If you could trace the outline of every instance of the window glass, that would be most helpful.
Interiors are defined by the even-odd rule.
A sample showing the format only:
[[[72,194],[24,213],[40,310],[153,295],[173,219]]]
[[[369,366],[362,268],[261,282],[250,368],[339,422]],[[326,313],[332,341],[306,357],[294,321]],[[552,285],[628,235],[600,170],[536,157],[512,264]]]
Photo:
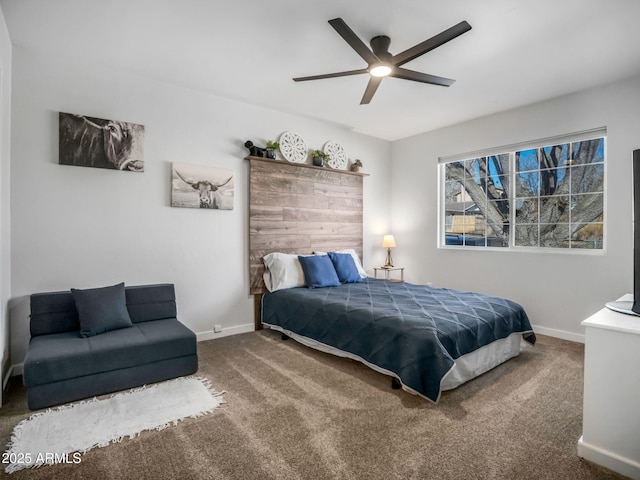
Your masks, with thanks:
[[[478,157],[459,162],[451,162],[444,165],[444,244],[451,245],[473,247],[483,247],[490,246],[503,247],[508,246],[510,215],[509,189],[510,181],[510,167],[509,154],[499,154],[488,157]]]
[[[529,149],[516,152],[516,171],[521,172],[528,171],[539,170],[538,149]]]
[[[440,171],[444,173],[443,213],[444,237],[441,244],[468,247],[532,247],[562,249],[604,249],[604,213],[605,137],[592,139],[554,144],[444,163]]]
[[[562,144],[560,145],[550,146],[544,147],[540,149],[540,169],[548,169],[568,166],[570,146],[569,144]]]

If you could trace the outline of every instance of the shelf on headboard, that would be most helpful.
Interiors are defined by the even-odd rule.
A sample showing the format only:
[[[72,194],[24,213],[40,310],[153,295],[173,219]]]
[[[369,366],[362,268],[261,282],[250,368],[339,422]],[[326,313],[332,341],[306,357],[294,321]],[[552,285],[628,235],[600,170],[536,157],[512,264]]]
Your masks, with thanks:
[[[289,162],[286,160],[273,159],[261,157],[251,156],[247,156],[244,160],[255,161],[259,161],[282,164],[290,165],[298,167],[320,170],[329,171],[342,174],[352,175],[364,177],[370,175],[366,173],[354,172],[345,170],[335,169],[328,167],[320,167],[312,165],[301,163]]]

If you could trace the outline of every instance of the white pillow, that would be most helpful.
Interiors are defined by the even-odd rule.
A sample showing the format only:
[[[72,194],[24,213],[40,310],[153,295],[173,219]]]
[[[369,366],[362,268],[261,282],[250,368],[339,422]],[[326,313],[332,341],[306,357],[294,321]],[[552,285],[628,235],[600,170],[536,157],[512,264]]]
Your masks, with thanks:
[[[351,254],[353,258],[361,278],[366,278],[369,276],[364,269],[362,265],[359,257],[355,249],[343,249],[341,250],[335,250],[335,253],[342,253],[347,254],[345,253]],[[314,251],[314,255],[326,255],[327,252],[318,251]]]
[[[266,270],[263,276],[267,289],[271,292],[283,289],[305,286],[305,280],[303,270],[296,254],[287,254],[276,252],[265,255],[263,258]]]

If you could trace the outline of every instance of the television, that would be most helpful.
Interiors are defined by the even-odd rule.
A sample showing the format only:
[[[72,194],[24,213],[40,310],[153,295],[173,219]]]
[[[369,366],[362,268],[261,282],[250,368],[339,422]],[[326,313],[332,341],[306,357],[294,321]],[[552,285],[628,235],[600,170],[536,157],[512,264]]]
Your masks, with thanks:
[[[633,258],[633,278],[634,282],[633,293],[633,299],[626,301],[617,301],[609,302],[605,305],[610,309],[622,313],[640,316],[640,149],[633,151],[633,202],[632,206],[633,210],[634,249]]]

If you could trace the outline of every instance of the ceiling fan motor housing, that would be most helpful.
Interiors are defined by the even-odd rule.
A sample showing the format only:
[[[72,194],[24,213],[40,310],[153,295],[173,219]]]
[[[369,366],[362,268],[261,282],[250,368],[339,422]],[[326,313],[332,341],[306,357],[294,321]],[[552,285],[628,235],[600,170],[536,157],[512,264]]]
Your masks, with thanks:
[[[370,45],[373,52],[381,61],[390,62],[392,57],[393,56],[389,53],[390,39],[388,36],[381,35],[373,37],[370,41]]]

